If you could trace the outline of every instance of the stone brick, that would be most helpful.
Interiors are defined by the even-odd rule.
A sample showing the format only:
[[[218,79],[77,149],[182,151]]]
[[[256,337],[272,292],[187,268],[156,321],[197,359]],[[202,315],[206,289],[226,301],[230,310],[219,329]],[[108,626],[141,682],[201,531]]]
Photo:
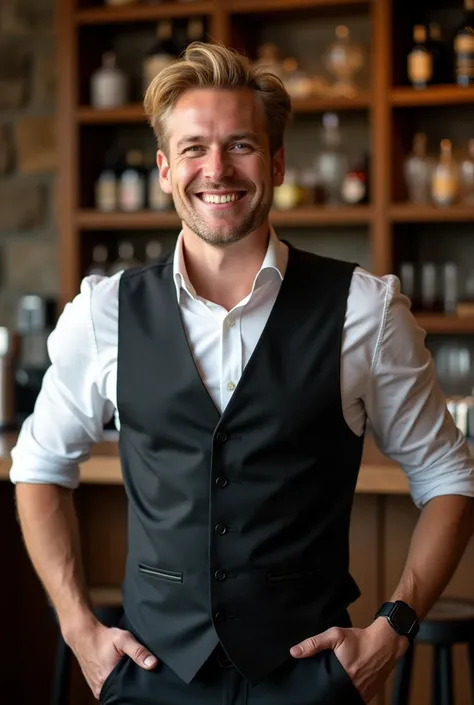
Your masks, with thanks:
[[[27,94],[29,68],[28,53],[26,49],[19,46],[17,42],[8,41],[0,44],[0,109],[14,109],[19,107],[24,104]]]
[[[13,146],[10,131],[5,123],[4,125],[0,125],[0,173],[3,174],[7,173],[12,168],[13,158]]]
[[[5,270],[7,287],[13,290],[21,292],[31,292],[43,294],[56,294],[58,284],[57,249],[54,242],[49,242],[18,240],[10,240],[5,243]]]
[[[32,93],[34,102],[39,105],[47,105],[52,103],[56,95],[57,68],[56,57],[53,49],[42,49],[36,54],[33,64],[33,89]]]
[[[43,224],[46,212],[46,202],[44,185],[19,181],[2,181],[0,184],[0,230],[20,230],[37,227]]]
[[[35,33],[50,32],[53,30],[53,4],[52,0],[1,0],[0,7],[0,33],[12,35],[27,35],[33,32]]]
[[[23,173],[34,173],[54,170],[57,166],[56,131],[55,119],[51,117],[34,117],[20,120],[15,124],[17,155],[17,162],[18,170]]]

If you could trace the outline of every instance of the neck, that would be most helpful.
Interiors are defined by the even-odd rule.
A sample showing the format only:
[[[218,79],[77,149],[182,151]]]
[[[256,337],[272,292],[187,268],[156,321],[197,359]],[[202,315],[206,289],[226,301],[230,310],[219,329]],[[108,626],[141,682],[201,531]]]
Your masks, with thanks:
[[[257,230],[242,239],[225,247],[218,247],[208,244],[187,228],[183,226],[183,253],[189,278],[196,292],[199,296],[222,306],[227,310],[231,309],[250,293],[256,276],[260,269],[266,253],[268,245],[270,227],[268,221]]]

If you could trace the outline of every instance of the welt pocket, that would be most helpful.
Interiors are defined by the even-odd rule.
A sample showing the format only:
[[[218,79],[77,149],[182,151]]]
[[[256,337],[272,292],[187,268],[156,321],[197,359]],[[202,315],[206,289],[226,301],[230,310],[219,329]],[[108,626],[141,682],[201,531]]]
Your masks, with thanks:
[[[320,569],[316,568],[309,569],[284,573],[267,573],[267,580],[269,584],[280,584],[282,583],[296,581],[314,577],[320,574]]]
[[[140,562],[139,567],[140,573],[153,577],[171,582],[182,583],[183,581],[183,573],[154,567],[141,563]]]

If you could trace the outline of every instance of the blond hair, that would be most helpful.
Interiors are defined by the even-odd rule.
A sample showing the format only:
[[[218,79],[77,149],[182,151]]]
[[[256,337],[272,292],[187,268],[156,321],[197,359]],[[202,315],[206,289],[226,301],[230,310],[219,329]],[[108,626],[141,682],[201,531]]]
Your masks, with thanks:
[[[189,45],[180,59],[160,72],[153,80],[147,90],[144,100],[144,109],[157,138],[159,146],[166,151],[167,142],[166,121],[180,97],[186,90],[194,88],[207,88],[230,89],[247,88],[253,90],[263,105],[272,155],[283,145],[284,134],[291,114],[291,100],[283,84],[278,77],[261,67],[253,67],[245,56],[232,49],[216,44],[194,42]]]

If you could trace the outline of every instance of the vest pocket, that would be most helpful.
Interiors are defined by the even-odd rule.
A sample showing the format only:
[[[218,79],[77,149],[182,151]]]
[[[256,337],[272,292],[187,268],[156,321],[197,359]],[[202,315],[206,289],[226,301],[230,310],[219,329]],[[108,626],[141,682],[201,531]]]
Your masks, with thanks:
[[[153,577],[171,582],[182,583],[183,581],[183,573],[181,572],[167,570],[146,565],[147,564],[139,563],[139,571],[143,574]]]

